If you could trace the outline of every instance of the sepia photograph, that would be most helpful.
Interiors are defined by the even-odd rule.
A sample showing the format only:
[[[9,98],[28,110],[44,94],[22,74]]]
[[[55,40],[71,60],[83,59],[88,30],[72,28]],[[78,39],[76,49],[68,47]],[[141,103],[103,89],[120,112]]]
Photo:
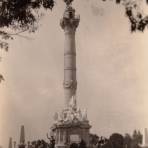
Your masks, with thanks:
[[[0,0],[0,148],[148,148],[148,0]]]

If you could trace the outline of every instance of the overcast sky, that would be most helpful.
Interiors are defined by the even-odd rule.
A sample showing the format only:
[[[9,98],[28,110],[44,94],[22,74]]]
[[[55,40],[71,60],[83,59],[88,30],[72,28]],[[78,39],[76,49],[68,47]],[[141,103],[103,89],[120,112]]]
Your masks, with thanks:
[[[148,50],[148,33],[147,29],[144,33],[130,33],[130,24],[124,14],[124,10],[122,6],[118,6],[111,2],[103,2],[96,0],[75,0],[73,5],[80,16],[81,20],[76,35],[77,59],[77,75],[78,83],[77,98],[79,106],[83,109],[87,109],[89,121],[92,126],[91,132],[104,136],[108,136],[115,131],[123,134],[127,132],[131,134],[134,129],[142,129],[148,126]],[[48,11],[40,22],[40,26],[37,32],[33,34],[24,33],[28,38],[17,37],[10,45],[9,53],[1,52],[3,58],[0,64],[0,70],[4,75],[6,80],[0,84],[0,144],[4,147],[8,147],[8,140],[10,136],[15,140],[18,141],[20,126],[25,124],[26,138],[31,140],[40,138],[41,139],[46,138],[46,134],[53,123],[53,116],[56,111],[60,111],[64,105],[63,76],[64,33],[59,24],[61,18],[65,8],[64,2],[58,0],[52,12]]]

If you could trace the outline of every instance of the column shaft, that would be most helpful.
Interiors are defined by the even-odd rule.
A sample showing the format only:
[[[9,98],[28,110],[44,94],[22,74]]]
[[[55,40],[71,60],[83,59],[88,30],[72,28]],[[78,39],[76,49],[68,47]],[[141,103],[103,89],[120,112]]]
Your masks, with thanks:
[[[65,35],[65,40],[64,57],[64,86],[66,106],[68,106],[69,103],[71,98],[75,95],[76,91],[77,84],[76,77],[76,56],[75,39],[75,32],[66,32]]]

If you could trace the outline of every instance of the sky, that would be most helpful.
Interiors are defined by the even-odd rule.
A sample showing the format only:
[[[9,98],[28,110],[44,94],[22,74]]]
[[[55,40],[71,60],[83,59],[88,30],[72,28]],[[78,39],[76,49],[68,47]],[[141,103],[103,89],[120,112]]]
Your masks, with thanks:
[[[101,136],[108,136],[115,132],[123,134],[128,133],[132,133],[135,128],[141,130],[148,126],[148,77],[148,44],[147,40],[148,36],[147,28],[144,33],[139,32],[133,33],[130,32],[130,25],[124,13],[124,8],[119,5],[115,5],[113,1],[104,2],[96,0],[75,0],[73,4],[77,14],[80,14],[80,23],[76,33],[77,63],[77,80],[78,82],[77,97],[78,104],[81,109],[87,108],[88,118],[92,126],[91,133],[95,133]],[[0,145],[4,147],[8,147],[9,136],[18,142],[19,140],[20,126],[25,125],[26,140],[42,139],[46,139],[46,133],[50,131],[53,120],[54,112],[61,111],[64,105],[63,75],[64,43],[64,33],[59,24],[65,8],[63,1],[57,0],[56,4],[52,11],[47,11],[44,17],[40,20],[38,29],[34,34],[25,33],[21,34],[26,37],[16,36],[14,40],[10,42],[10,48],[8,53],[1,51],[2,60],[0,64],[0,70],[6,80],[0,84]]]

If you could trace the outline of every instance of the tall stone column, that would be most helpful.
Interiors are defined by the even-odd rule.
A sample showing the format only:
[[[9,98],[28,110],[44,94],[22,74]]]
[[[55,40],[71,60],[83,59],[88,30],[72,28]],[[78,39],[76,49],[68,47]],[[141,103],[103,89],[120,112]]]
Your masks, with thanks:
[[[55,135],[56,143],[55,147],[58,148],[66,148],[70,147],[71,144],[74,143],[78,144],[81,140],[85,141],[86,144],[89,148],[89,131],[90,127],[89,122],[87,118],[86,113],[81,112],[81,110],[77,108],[76,99],[77,82],[76,75],[76,53],[75,36],[76,30],[79,24],[80,18],[80,17],[75,15],[75,9],[72,8],[71,4],[73,0],[63,0],[66,4],[66,8],[62,19],[61,20],[60,24],[65,33],[64,54],[64,82],[63,82],[65,97],[65,102],[66,108],[64,108],[60,114],[55,113],[55,122],[51,128],[54,133],[56,133]]]
[[[65,97],[65,101],[66,107],[68,107],[71,99],[73,98],[71,97],[75,97],[76,93],[77,86],[76,71],[76,54],[75,39],[75,35],[76,29],[78,26],[80,19],[80,17],[79,16],[75,16],[75,9],[74,9],[69,5],[67,5],[67,6],[62,19],[61,20],[60,24],[65,33],[65,37],[64,52],[64,82],[63,82]]]

